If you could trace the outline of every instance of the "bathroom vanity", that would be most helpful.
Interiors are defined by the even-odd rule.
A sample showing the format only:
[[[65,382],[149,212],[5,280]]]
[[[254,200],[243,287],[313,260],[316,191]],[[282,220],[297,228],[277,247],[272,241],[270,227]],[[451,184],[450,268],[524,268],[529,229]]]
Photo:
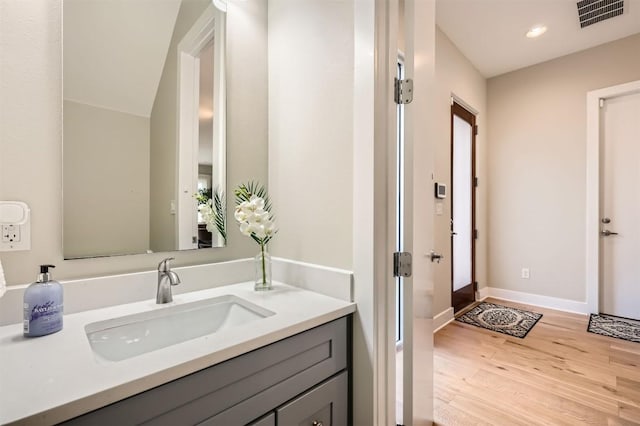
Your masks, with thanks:
[[[174,303],[159,306],[152,299],[64,315],[64,330],[45,337],[30,339],[22,337],[21,323],[0,327],[0,341],[3,366],[0,371],[0,424],[45,425],[62,423],[71,425],[130,424],[282,425],[286,424],[333,425],[349,424],[350,414],[351,315],[355,310],[354,303],[274,281],[273,291],[255,293],[252,281],[174,295]],[[252,310],[257,316],[248,318],[227,314],[215,331],[201,331],[187,339],[180,337],[191,332],[196,323],[180,322],[194,312],[200,315],[226,303],[239,311]],[[137,345],[154,334],[160,338],[160,345],[143,343],[142,349],[132,351],[127,347]],[[132,344],[122,346],[118,328],[124,328]],[[142,327],[136,334],[126,327]],[[166,325],[157,332],[158,323]]]
[[[64,425],[131,425],[138,424],[161,425],[261,425],[347,425],[349,416],[348,380],[350,375],[348,357],[350,344],[348,338],[348,318],[344,317],[216,365],[68,421]]]

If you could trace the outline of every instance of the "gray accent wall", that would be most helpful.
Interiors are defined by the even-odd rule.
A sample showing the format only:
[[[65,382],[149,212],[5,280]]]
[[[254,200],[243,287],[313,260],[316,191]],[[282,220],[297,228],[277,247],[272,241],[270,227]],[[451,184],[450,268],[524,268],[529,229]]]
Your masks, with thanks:
[[[64,100],[64,111],[65,146],[64,155],[64,255],[69,258],[91,255],[96,256],[123,253],[144,253],[149,247],[149,122],[148,118]]]

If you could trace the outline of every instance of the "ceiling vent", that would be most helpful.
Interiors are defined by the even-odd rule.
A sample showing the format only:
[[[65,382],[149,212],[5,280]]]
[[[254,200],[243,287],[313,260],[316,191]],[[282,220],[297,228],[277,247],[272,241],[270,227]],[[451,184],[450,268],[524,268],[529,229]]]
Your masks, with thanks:
[[[577,3],[578,14],[581,28],[583,28],[596,23],[622,14],[623,10],[624,0],[582,0]]]

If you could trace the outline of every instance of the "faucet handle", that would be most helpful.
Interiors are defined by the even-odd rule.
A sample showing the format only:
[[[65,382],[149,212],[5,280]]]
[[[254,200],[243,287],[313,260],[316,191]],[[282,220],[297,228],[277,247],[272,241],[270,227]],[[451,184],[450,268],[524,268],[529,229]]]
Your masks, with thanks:
[[[158,271],[161,272],[166,272],[170,270],[170,267],[169,263],[170,261],[175,259],[174,257],[170,257],[162,260],[158,265]]]

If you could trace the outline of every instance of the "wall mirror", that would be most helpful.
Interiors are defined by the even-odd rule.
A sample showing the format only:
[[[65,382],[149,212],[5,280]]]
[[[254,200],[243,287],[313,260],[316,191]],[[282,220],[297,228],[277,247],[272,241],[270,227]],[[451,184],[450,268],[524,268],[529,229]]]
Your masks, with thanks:
[[[225,76],[226,14],[210,0],[63,0],[63,238],[65,259],[157,252],[225,246],[224,230],[212,224],[207,232],[201,205],[218,195],[224,199],[226,191],[226,80]],[[210,213],[215,214],[216,207],[214,202]],[[223,207],[217,212],[225,216]]]

